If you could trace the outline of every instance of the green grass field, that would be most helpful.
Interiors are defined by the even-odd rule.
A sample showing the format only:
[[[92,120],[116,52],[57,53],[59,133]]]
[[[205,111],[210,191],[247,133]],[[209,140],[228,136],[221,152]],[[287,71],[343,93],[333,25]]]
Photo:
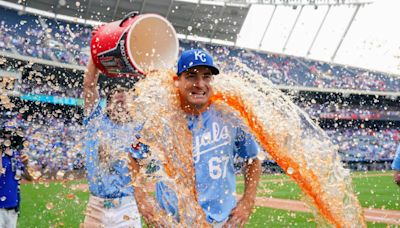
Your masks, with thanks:
[[[66,183],[58,183],[26,184],[21,185],[22,196],[21,215],[19,219],[18,227],[57,227],[61,226],[68,227],[79,227],[79,224],[83,221],[85,209],[88,197],[88,193],[72,187],[80,183],[85,183],[85,181],[73,181]],[[400,188],[392,182],[391,172],[383,173],[384,176],[371,176],[382,174],[382,172],[370,172],[366,173],[353,173],[353,182],[354,190],[358,195],[360,202],[363,207],[383,208],[385,209],[400,210]],[[310,213],[294,212],[269,208],[257,207],[249,222],[249,227],[315,227],[315,223],[313,223],[313,217]],[[258,196],[288,199],[301,199],[300,188],[285,175],[264,175],[258,189]],[[237,187],[238,193],[243,193],[242,177],[238,177],[239,183]],[[375,224],[369,223],[368,227],[386,227],[386,224]]]
[[[393,181],[392,172],[370,172],[366,173],[362,172],[363,173],[355,173],[352,175],[353,185],[353,189],[358,196],[360,202],[363,207],[368,207],[384,209],[400,210],[400,189]],[[257,194],[258,196],[288,199],[300,200],[301,196],[301,191],[295,182],[291,181],[289,177],[283,174],[278,175],[264,175],[259,185]],[[239,194],[243,193],[244,185],[238,183],[237,190]],[[242,181],[243,177],[239,177],[238,180]],[[272,180],[284,180],[282,181],[270,181]],[[372,176],[374,175],[383,175],[381,176]]]

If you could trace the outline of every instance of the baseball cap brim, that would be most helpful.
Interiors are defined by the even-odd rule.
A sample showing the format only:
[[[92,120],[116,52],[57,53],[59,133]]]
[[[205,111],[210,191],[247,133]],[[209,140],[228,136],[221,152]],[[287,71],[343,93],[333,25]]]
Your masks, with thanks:
[[[178,73],[179,75],[188,70],[189,69],[199,66],[203,66],[208,67],[211,71],[213,75],[218,75],[219,73],[219,69],[214,66],[205,64],[195,64],[189,67],[190,68],[185,69]]]

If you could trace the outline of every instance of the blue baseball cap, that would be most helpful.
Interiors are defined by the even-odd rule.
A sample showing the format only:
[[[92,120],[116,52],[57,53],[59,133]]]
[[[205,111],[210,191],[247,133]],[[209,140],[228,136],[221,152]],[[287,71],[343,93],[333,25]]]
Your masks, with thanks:
[[[178,68],[177,73],[179,75],[190,68],[197,66],[204,66],[209,67],[213,75],[215,75],[219,74],[219,70],[214,64],[212,56],[207,52],[201,49],[193,49],[189,50],[183,51],[178,61],[177,68]]]

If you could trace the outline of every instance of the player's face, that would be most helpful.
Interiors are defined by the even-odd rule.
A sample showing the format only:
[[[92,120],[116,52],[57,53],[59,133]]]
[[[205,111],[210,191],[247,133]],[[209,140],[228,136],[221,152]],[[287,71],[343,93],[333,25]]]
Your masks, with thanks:
[[[107,106],[107,110],[110,115],[110,116],[115,117],[119,119],[122,118],[126,118],[128,113],[127,112],[127,95],[125,91],[116,91],[115,93],[111,95],[111,97],[108,102]]]
[[[211,84],[213,77],[211,70],[207,67],[203,66],[200,66],[191,68],[184,72],[180,75],[177,83],[177,87],[179,91],[181,98],[184,103],[184,105],[188,105],[192,108],[199,109],[203,108],[208,102],[210,98],[212,92],[212,88]]]

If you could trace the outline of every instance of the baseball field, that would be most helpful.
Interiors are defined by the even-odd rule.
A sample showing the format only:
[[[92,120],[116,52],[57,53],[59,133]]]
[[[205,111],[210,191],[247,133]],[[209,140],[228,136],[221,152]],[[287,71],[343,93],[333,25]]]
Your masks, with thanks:
[[[89,195],[85,180],[74,180],[72,181],[61,181],[49,182],[29,183],[21,185],[22,196],[21,213],[17,227],[78,227],[84,218],[84,212]],[[299,201],[302,196],[301,191],[293,181],[284,174],[278,174],[274,175],[263,175],[258,188],[258,197],[256,203],[257,207],[251,217],[248,227],[315,227],[314,218],[303,203]],[[358,172],[352,174],[353,180],[353,188],[356,193],[363,208],[368,223],[368,227],[395,227],[400,225],[400,187],[394,184],[391,171],[382,172],[378,172]],[[243,178],[239,176],[237,190],[238,194],[243,193]]]

